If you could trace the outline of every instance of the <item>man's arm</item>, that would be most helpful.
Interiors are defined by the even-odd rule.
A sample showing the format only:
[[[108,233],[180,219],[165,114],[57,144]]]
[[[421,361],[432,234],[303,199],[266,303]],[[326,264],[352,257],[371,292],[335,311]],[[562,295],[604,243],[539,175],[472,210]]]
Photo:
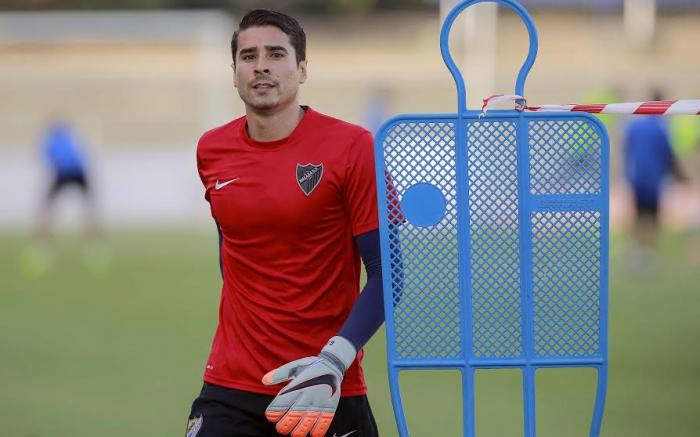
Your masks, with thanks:
[[[687,182],[687,177],[683,171],[678,160],[670,142],[670,138],[667,132],[663,132],[659,140],[659,145],[661,148],[668,164],[668,170],[671,176],[675,178],[677,182],[683,183]]]
[[[338,334],[351,342],[357,351],[361,349],[383,323],[385,318],[383,300],[382,262],[380,249],[379,230],[374,230],[354,237],[366,269],[367,281],[348,318]]]
[[[263,377],[263,384],[272,385],[287,381],[292,381],[281,390],[266,410],[266,417],[275,424],[278,432],[295,436],[305,436],[309,432],[312,437],[323,436],[331,424],[340,396],[340,386],[346,370],[353,364],[357,353],[384,322],[383,290],[379,230],[374,230],[356,236],[355,240],[361,255],[367,274],[367,281],[348,318],[338,334],[329,340],[318,356],[304,358],[289,363],[270,372]],[[396,242],[398,226],[391,226],[391,240]],[[392,269],[401,268],[400,260],[392,260]],[[400,289],[395,294],[400,298]]]

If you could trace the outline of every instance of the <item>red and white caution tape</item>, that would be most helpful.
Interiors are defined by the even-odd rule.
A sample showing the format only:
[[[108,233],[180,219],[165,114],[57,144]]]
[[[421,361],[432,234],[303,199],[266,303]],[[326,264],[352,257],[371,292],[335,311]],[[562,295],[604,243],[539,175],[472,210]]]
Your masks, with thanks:
[[[516,110],[521,111],[527,108],[526,104],[526,100],[523,96],[517,95],[493,95],[483,100],[483,105],[481,111],[481,116],[485,115],[489,108],[494,105],[500,103],[505,102],[516,101]]]
[[[598,114],[677,115],[700,115],[700,99],[694,100],[673,100],[618,103],[578,105],[580,104],[528,106],[524,97],[517,95],[495,95],[483,100],[482,112],[481,116],[485,115],[488,110],[492,105],[507,101],[516,101],[516,110],[520,111],[543,112],[584,112]]]

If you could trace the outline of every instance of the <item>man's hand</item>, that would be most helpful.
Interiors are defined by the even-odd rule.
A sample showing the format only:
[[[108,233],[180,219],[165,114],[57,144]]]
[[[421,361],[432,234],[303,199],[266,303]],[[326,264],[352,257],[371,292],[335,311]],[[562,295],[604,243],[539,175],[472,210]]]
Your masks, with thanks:
[[[262,380],[265,385],[272,385],[291,380],[278,394],[268,407],[265,413],[268,420],[277,424],[276,429],[281,434],[289,434],[293,437],[305,437],[310,433],[311,437],[323,437],[331,425],[340,397],[341,383],[345,372],[355,358],[356,352],[353,344],[343,337],[336,336],[331,339],[318,356],[308,357],[293,361],[267,373]]]

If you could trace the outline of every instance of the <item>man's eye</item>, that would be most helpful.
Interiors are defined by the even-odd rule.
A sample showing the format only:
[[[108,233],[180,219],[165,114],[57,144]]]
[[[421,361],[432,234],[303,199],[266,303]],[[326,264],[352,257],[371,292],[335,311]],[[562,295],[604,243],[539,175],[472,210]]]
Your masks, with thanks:
[[[250,54],[246,54],[248,55],[242,55],[241,58],[244,61],[248,61],[254,59],[254,55]]]
[[[274,58],[280,58],[284,57],[284,53],[280,52],[274,52],[270,55]]]

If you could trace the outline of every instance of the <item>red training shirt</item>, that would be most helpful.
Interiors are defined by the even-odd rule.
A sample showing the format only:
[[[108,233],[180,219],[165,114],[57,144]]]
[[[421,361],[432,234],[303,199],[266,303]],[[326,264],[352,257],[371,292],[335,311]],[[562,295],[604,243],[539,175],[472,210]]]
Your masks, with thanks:
[[[371,134],[363,128],[321,114],[308,107],[302,119],[288,138],[271,142],[258,142],[248,137],[245,116],[205,133],[199,141],[197,152],[198,169],[213,216],[222,233],[223,283],[218,324],[204,376],[206,382],[237,389],[266,394],[276,394],[283,385],[269,387],[262,384],[261,379],[265,373],[290,361],[318,353],[328,340],[339,331],[350,312],[359,293],[360,259],[353,237],[378,228],[373,142]],[[363,353],[359,351],[357,359],[348,370],[342,384],[342,395],[347,396],[366,394],[366,388],[360,363]]]

